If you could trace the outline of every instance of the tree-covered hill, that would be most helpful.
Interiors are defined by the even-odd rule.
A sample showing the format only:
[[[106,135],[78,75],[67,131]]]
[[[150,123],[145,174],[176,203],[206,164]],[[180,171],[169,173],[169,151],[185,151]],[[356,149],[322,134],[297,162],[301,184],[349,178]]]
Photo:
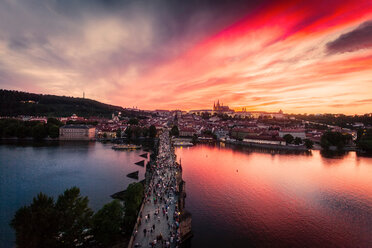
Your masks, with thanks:
[[[114,112],[121,111],[125,111],[122,107],[105,104],[94,100],[88,99],[71,97],[50,95],[37,94],[17,91],[4,90],[0,90],[0,116],[14,116],[21,115],[44,116],[71,116],[73,113],[83,117],[96,116],[109,117]]]

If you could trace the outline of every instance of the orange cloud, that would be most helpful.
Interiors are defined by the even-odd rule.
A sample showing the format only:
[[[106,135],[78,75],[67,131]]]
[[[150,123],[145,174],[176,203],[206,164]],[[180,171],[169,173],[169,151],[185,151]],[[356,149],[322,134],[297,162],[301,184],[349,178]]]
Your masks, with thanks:
[[[331,1],[326,5],[321,1],[304,2],[300,1],[284,1],[284,4],[278,4],[260,9],[239,22],[196,45],[179,57],[156,66],[146,74],[138,77],[133,85],[129,86],[129,96],[135,92],[149,92],[136,101],[141,108],[150,109],[158,108],[187,109],[209,108],[216,98],[233,107],[249,106],[259,110],[276,110],[283,109],[287,112],[300,112],[305,110],[309,113],[326,112],[362,113],[370,111],[372,104],[368,101],[342,107],[334,102],[353,103],[372,94],[372,47],[347,53],[328,55],[326,44],[336,39],[341,35],[354,29],[364,22],[372,18],[372,5],[370,1]],[[314,96],[320,97],[314,101]],[[123,104],[129,104],[126,99]],[[321,101],[321,105],[314,102]]]

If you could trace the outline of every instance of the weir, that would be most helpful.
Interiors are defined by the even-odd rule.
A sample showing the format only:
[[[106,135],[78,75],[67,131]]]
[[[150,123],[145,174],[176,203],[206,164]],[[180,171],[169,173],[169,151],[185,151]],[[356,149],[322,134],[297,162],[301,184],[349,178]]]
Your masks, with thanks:
[[[159,141],[158,154],[155,163],[147,164],[146,169],[146,177],[145,194],[131,238],[128,247],[179,247],[192,237],[191,227],[192,215],[185,210],[185,182],[182,178],[182,165],[176,162],[176,157],[169,133],[169,129],[164,129],[159,136]]]

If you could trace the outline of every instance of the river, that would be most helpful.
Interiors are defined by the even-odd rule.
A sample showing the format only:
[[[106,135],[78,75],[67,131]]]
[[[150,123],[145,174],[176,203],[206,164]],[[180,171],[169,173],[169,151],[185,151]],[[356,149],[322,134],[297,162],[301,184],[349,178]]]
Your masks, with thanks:
[[[192,248],[201,247],[370,247],[372,243],[372,158],[359,157],[353,152],[337,158],[326,158],[317,151],[307,154],[279,154],[262,151],[219,146],[198,145],[194,147],[176,149],[177,158],[181,160],[183,168],[183,178],[186,182],[186,209],[193,214],[193,237],[191,242]],[[140,169],[140,180],[144,175],[144,169],[133,164],[140,160],[141,151],[115,151],[111,149],[111,144],[94,143],[41,146],[0,145],[0,247],[14,247],[14,233],[8,224],[18,208],[31,202],[33,197],[40,191],[56,197],[69,187],[76,186],[80,187],[82,195],[89,196],[91,206],[95,211],[111,200],[110,195],[125,188],[130,183],[136,181],[125,176],[130,172]]]
[[[89,206],[95,211],[101,208],[105,204],[112,200],[110,195],[126,188],[131,183],[136,181],[125,176],[129,173],[139,169],[139,178],[141,181],[144,177],[144,168],[133,164],[144,159],[138,156],[144,151],[116,151],[111,149],[112,144],[93,143],[69,143],[53,145],[32,146],[28,145],[0,145],[0,248],[14,247],[14,233],[9,224],[16,210],[21,206],[30,204],[33,198],[37,193],[42,192],[54,197],[55,199],[67,188],[74,186],[79,187],[83,196],[88,196],[90,201]]]
[[[280,154],[258,151],[234,149],[230,147],[201,145],[193,147],[176,149],[176,153],[183,166],[183,177],[186,182],[186,209],[193,214],[193,232],[192,247],[371,247],[372,243],[372,158],[358,157],[353,151],[339,158],[324,158],[319,151],[314,151],[310,154]]]

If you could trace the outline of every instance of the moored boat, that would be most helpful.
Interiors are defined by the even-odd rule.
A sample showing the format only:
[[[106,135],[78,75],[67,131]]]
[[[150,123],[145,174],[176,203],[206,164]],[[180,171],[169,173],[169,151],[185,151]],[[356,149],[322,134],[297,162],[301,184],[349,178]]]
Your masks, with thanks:
[[[141,145],[125,144],[120,144],[112,146],[112,149],[117,150],[136,150],[142,148],[142,146]]]

